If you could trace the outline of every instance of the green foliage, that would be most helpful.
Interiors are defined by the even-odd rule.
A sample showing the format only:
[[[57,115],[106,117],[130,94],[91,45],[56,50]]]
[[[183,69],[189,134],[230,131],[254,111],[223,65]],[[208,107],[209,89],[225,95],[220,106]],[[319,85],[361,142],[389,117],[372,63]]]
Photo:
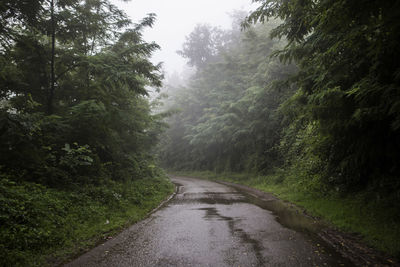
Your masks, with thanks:
[[[2,239],[1,244],[1,253],[2,265],[14,265],[21,264],[21,260],[28,258],[33,256],[32,252],[34,253],[50,247],[55,244],[59,245],[63,238],[59,236],[58,225],[67,214],[63,206],[56,200],[57,194],[51,191],[46,191],[44,187],[36,184],[19,185],[6,178],[2,177],[1,184],[1,231],[0,235]]]
[[[80,146],[76,143],[72,144],[76,147],[71,148],[71,146],[67,143],[64,148],[60,149],[66,152],[65,153],[65,154],[60,157],[60,165],[63,166],[69,167],[73,170],[79,166],[87,166],[92,164],[93,160],[94,159],[89,156],[93,152],[89,149],[88,145],[82,146]],[[76,171],[72,171],[75,172],[76,174]]]
[[[167,136],[162,147],[161,157],[164,165],[172,169],[231,171],[267,171],[272,165],[278,161],[276,147],[279,142],[280,116],[276,111],[285,98],[293,89],[277,81],[291,75],[295,69],[294,65],[284,66],[270,56],[274,48],[280,47],[285,43],[269,39],[267,33],[271,30],[271,25],[255,27],[246,32],[240,32],[238,28],[224,33],[225,39],[224,45],[216,46],[213,58],[196,67],[196,72],[191,78],[191,82],[184,88],[177,89],[167,100],[171,106],[179,111],[168,120],[171,128],[167,132]],[[184,46],[184,50],[199,49],[200,43],[187,42]],[[198,34],[199,29],[197,27],[190,36],[189,40]]]
[[[86,186],[69,191],[52,189],[38,184],[24,182],[16,183],[6,176],[2,175],[0,182],[0,222],[1,226],[0,233],[1,238],[0,247],[0,266],[42,266],[55,255],[63,257],[76,253],[88,240],[92,246],[106,234],[111,235],[110,231],[114,231],[127,224],[135,222],[141,219],[173,190],[173,186],[165,178],[151,179],[143,179],[123,184],[112,182],[99,186]]]
[[[282,23],[272,31],[271,36],[287,38],[289,42],[287,46],[276,53],[284,61],[295,61],[299,67],[299,72],[296,78],[292,80],[298,88],[303,100],[288,109],[301,111],[292,121],[302,121],[315,127],[315,137],[320,140],[313,144],[313,151],[325,165],[321,172],[325,182],[349,191],[364,189],[370,184],[379,184],[387,189],[392,188],[394,192],[399,190],[398,176],[399,142],[398,114],[399,100],[399,53],[397,48],[399,37],[399,22],[392,19],[399,15],[399,1],[372,1],[354,2],[345,0],[316,2],[308,1],[259,0],[260,7],[246,19],[248,23],[276,18],[282,19]],[[382,177],[389,177],[390,183],[381,183]]]
[[[171,91],[170,105],[180,111],[169,120],[170,127],[162,147],[162,158],[164,166],[174,170],[224,172],[242,172],[260,175],[256,182],[268,188],[281,188],[288,191],[312,196],[307,205],[311,207],[314,200],[318,203],[343,200],[339,206],[332,206],[336,211],[343,208],[346,214],[338,219],[327,211],[328,205],[316,208],[332,221],[341,226],[365,234],[371,244],[397,254],[400,248],[388,231],[393,225],[393,231],[398,237],[400,184],[399,180],[400,140],[399,114],[400,100],[400,55],[398,47],[400,38],[399,1],[360,1],[338,0],[317,1],[307,0],[254,0],[260,6],[245,19],[243,32],[230,31],[228,45],[219,50],[212,60],[196,68],[196,72],[185,86]],[[370,212],[369,220],[374,220],[374,216],[385,219],[365,223],[360,220]],[[363,211],[354,216],[349,213],[364,205]],[[376,240],[384,240],[385,245],[380,246]],[[385,230],[376,229],[381,225]],[[359,198],[351,200],[356,194]]]
[[[8,45],[1,43],[0,58],[1,69],[0,82],[1,109],[0,120],[1,159],[2,171],[14,176],[19,180],[27,180],[54,186],[68,186],[72,183],[91,183],[98,184],[104,177],[122,181],[146,176],[152,171],[146,167],[152,162],[151,150],[155,144],[153,140],[162,132],[161,119],[151,114],[146,87],[151,86],[157,87],[161,85],[160,66],[151,64],[149,58],[158,45],[144,42],[141,31],[154,23],[155,15],[151,14],[139,23],[133,25],[127,18],[125,14],[107,1],[57,1],[51,17],[51,6],[49,1],[37,1],[40,11],[34,10],[25,16],[23,12],[28,11],[23,3],[3,3],[8,7],[13,8],[8,15],[7,25],[12,33],[12,39]],[[50,36],[57,40],[54,52],[49,42]],[[21,25],[28,17],[33,16],[32,24]],[[53,18],[55,25],[55,33],[51,35],[52,29]],[[52,73],[54,64],[55,78]]]
[[[202,68],[206,65],[215,60],[215,58],[223,47],[227,45],[225,43],[228,36],[221,30],[215,27],[205,24],[204,25],[199,24],[195,28],[187,37],[182,49],[178,51],[181,56],[188,59],[188,64],[197,68]]]
[[[133,24],[123,12],[106,0],[51,0],[15,1],[8,0],[0,2],[0,219],[0,266],[26,265],[41,265],[44,255],[73,245],[76,240],[87,240],[141,218],[171,191],[171,185],[163,180],[151,179],[161,175],[154,164],[153,150],[164,127],[161,116],[152,114],[146,87],[157,88],[161,86],[161,65],[153,65],[149,59],[154,51],[159,48],[158,44],[145,42],[142,38],[144,28],[153,26],[155,15],[150,14],[137,24]],[[106,219],[112,222],[105,226]]]

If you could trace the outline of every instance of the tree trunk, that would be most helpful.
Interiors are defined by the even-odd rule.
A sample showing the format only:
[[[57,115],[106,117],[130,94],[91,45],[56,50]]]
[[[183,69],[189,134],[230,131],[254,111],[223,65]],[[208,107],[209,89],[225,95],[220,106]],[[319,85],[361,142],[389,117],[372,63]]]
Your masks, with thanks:
[[[50,68],[51,68],[50,88],[48,96],[48,101],[47,110],[48,114],[52,114],[54,110],[53,109],[54,94],[55,88],[55,27],[54,6],[54,1],[56,0],[51,0],[50,6],[51,10],[51,64]]]

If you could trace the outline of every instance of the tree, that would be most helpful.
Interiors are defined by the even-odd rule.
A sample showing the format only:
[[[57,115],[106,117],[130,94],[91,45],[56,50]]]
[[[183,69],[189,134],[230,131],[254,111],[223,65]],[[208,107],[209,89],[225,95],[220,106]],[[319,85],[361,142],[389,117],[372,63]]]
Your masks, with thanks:
[[[4,48],[5,46],[9,46],[19,32],[14,28],[24,24],[28,26],[33,26],[37,24],[37,20],[40,15],[42,10],[42,6],[45,0],[35,0],[29,1],[18,0],[14,1],[2,1],[0,4],[0,47]]]
[[[211,27],[210,25],[204,24],[203,25],[199,24],[195,28],[187,37],[182,49],[178,53],[183,57],[188,59],[188,64],[197,68],[202,68],[208,63],[212,61],[219,51],[225,44],[224,35],[223,31],[215,27]]]
[[[159,87],[161,83],[160,65],[154,65],[149,60],[152,52],[160,47],[156,44],[143,41],[141,32],[146,27],[151,27],[156,17],[153,13],[137,24],[132,24],[123,12],[119,10],[108,1],[102,0],[87,1],[73,0],[41,1],[31,24],[26,24],[22,12],[23,2],[4,2],[6,6],[15,7],[15,16],[8,19],[7,31],[14,33],[11,42],[3,31],[2,37],[9,41],[0,52],[0,89],[1,107],[0,128],[1,156],[0,163],[2,172],[10,174],[17,179],[34,181],[53,186],[66,186],[78,183],[99,183],[103,180],[112,179],[122,181],[148,175],[151,171],[148,167],[152,162],[151,150],[154,145],[152,140],[157,137],[162,128],[161,118],[151,114],[150,105],[147,99],[147,86]]]
[[[237,27],[224,33],[225,39],[224,46],[218,49],[212,60],[207,60],[196,72],[187,86],[180,89],[170,99],[174,104],[170,105],[181,110],[169,119],[170,128],[167,132],[166,140],[163,144],[161,156],[166,166],[181,169],[191,169],[225,171],[268,171],[277,160],[276,152],[274,148],[279,142],[280,127],[278,117],[277,110],[291,89],[280,86],[273,81],[287,77],[295,70],[293,66],[286,67],[270,56],[274,48],[283,46],[281,42],[271,40],[267,33],[271,28],[271,24],[252,28],[245,32],[240,32]],[[189,51],[193,50],[187,42],[184,47]],[[192,33],[198,33],[196,28]]]
[[[380,184],[386,176],[392,188],[398,188],[400,184],[395,180],[400,171],[397,163],[399,158],[400,101],[399,88],[399,55],[398,46],[400,22],[393,19],[399,15],[399,1],[349,1],[345,0],[335,1],[303,1],[257,0],[260,4],[259,8],[248,17],[247,22],[265,21],[271,18],[281,18],[283,23],[272,31],[272,37],[286,37],[290,43],[277,54],[284,62],[293,60],[299,65],[300,71],[294,83],[300,88],[296,98],[301,99],[299,110],[305,110],[308,121],[320,141],[314,147],[314,151],[325,163],[324,173],[325,182],[351,190],[357,190],[369,184]]]

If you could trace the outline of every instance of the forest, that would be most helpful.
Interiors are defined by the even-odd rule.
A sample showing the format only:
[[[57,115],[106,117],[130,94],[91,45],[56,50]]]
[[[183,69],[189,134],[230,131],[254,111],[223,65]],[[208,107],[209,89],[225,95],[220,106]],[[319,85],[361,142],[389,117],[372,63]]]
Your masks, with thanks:
[[[60,248],[67,247],[76,254],[75,242],[84,241],[83,246],[92,245],[117,228],[140,219],[173,190],[172,186],[165,178],[160,169],[156,167],[152,151],[165,125],[161,115],[152,114],[147,87],[161,87],[162,72],[159,65],[155,65],[148,60],[152,52],[159,48],[157,44],[145,42],[142,37],[143,28],[152,26],[156,15],[151,14],[136,25],[120,10],[108,1],[98,0],[85,1],[75,0],[36,0],[32,1],[2,1],[0,5],[1,22],[0,35],[0,178],[0,256],[1,266],[30,265],[42,266],[44,260],[50,261],[64,256],[57,254]]]
[[[187,37],[178,54],[185,58],[191,71],[184,77],[164,77],[162,66],[149,60],[160,45],[143,40],[143,30],[154,25],[156,14],[151,14],[134,24],[127,15],[108,0],[2,0],[0,6],[0,266],[31,266],[56,265],[90,247],[122,228],[143,218],[175,189],[165,173],[183,173],[224,178],[272,191],[307,207],[306,200],[346,203],[352,213],[357,209],[354,219],[333,216],[332,221],[346,230],[363,234],[371,246],[398,257],[400,253],[400,79],[400,2],[395,0],[377,1],[324,0],[253,0],[258,7],[250,13],[239,11],[232,13],[232,29],[222,29],[209,24],[198,24]],[[162,92],[157,99],[149,96],[150,88]],[[343,208],[325,206],[323,211]]]
[[[399,1],[287,1],[259,0],[257,10],[247,16],[238,12],[233,15],[234,26],[232,30],[222,30],[207,24],[198,25],[186,38],[180,53],[194,69],[194,73],[183,82],[171,77],[166,89],[165,109],[176,112],[166,120],[170,126],[161,140],[160,151],[161,164],[173,172],[231,180],[283,194],[282,196],[315,210],[317,215],[328,218],[349,231],[360,232],[369,238],[370,244],[399,255],[400,170],[400,55],[398,47],[400,36]]]

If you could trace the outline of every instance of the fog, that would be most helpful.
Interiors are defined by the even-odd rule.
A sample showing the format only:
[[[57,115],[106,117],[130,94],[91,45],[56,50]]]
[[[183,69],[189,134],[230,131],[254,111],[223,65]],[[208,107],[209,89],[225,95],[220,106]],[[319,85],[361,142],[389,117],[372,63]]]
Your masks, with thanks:
[[[175,52],[181,48],[186,36],[190,33],[198,23],[207,23],[214,26],[219,26],[222,28],[230,28],[231,24],[230,13],[235,10],[242,10],[249,11],[253,9],[250,0],[169,0],[134,0],[126,2],[118,0],[111,1],[120,8],[124,10],[129,17],[135,22],[146,16],[146,14],[153,13],[157,14],[157,20],[154,26],[145,30],[144,35],[144,39],[149,42],[153,41],[161,46],[161,50],[154,53],[152,60],[154,63],[163,62],[164,70],[167,75],[177,72],[180,73],[184,68],[186,61]]]

